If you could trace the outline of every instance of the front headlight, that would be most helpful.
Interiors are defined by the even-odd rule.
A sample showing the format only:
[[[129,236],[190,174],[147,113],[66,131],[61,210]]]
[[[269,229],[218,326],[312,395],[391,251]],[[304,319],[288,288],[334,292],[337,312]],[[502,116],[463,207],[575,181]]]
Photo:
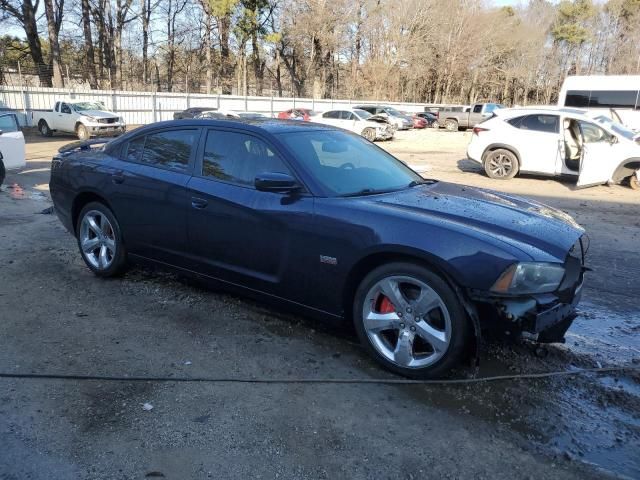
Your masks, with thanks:
[[[563,265],[550,263],[522,262],[510,266],[498,279],[492,287],[491,291],[496,293],[511,294],[528,294],[553,292],[558,288],[564,277],[565,271]]]

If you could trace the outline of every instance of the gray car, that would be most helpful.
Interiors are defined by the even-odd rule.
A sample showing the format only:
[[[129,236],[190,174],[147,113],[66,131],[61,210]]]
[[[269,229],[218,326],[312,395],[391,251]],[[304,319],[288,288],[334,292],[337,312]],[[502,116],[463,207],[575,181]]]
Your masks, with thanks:
[[[359,105],[352,108],[364,110],[374,115],[386,118],[390,124],[394,126],[398,130],[403,130],[413,128],[413,121],[411,117],[399,111],[392,107],[383,105]]]

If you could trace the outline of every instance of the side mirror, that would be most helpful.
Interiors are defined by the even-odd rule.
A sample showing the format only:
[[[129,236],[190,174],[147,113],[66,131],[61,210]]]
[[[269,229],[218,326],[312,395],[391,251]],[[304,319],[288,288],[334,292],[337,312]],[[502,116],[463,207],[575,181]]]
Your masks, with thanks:
[[[292,192],[300,189],[301,187],[293,177],[284,173],[269,172],[265,173],[261,173],[256,176],[254,182],[255,188],[259,191],[282,193]]]
[[[609,138],[609,142],[612,146],[613,145],[618,143],[618,137],[614,135],[611,135],[610,140]]]

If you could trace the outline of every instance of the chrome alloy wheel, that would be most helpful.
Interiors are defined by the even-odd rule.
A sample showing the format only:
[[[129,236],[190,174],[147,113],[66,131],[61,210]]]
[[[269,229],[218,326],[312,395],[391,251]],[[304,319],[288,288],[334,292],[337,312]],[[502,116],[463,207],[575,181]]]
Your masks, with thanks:
[[[407,276],[390,276],[376,282],[366,295],[363,307],[363,319],[364,329],[371,343],[380,355],[399,366],[407,368],[419,368],[431,365],[443,357],[450,345],[452,324],[449,312],[443,300],[437,292],[420,280]]]
[[[489,168],[493,175],[497,177],[506,177],[512,172],[514,167],[512,159],[506,155],[502,153],[497,153],[492,155],[489,159]]]
[[[80,244],[82,253],[89,264],[95,268],[101,270],[107,270],[112,263],[116,254],[116,245],[114,229],[105,215],[97,210],[90,210],[84,216],[81,222],[80,231]]]

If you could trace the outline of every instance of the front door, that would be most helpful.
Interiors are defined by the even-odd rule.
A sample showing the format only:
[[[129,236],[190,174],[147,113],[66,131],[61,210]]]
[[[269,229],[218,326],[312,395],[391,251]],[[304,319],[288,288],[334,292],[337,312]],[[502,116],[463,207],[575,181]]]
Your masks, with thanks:
[[[604,184],[610,180],[614,169],[617,165],[616,159],[620,156],[616,154],[619,146],[614,136],[598,126],[590,122],[583,121],[579,121],[580,130],[582,135],[583,142],[582,155],[580,163],[579,178],[578,176],[577,187],[584,187],[593,185]]]
[[[188,218],[188,238],[190,253],[197,263],[197,268],[201,273],[230,282],[304,303],[307,293],[307,276],[316,265],[310,263],[311,258],[306,252],[309,247],[308,238],[313,227],[313,198],[305,193],[285,194],[258,191],[253,187],[256,174],[270,172],[293,174],[274,148],[263,139],[245,132],[221,129],[209,129],[196,164],[196,172],[188,184],[190,199]]]
[[[23,134],[20,130],[18,124],[15,114],[0,114],[0,157],[6,169],[21,167],[25,165],[25,143]]]
[[[61,130],[67,132],[75,132],[75,120],[72,108],[70,104],[64,102],[60,104],[60,110],[58,113],[58,124]]]

